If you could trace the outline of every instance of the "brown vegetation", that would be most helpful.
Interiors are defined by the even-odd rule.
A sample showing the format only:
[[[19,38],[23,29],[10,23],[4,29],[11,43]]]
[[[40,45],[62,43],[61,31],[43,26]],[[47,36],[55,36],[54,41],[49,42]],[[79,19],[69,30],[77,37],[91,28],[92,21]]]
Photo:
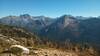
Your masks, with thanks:
[[[66,51],[69,52],[74,52],[78,54],[80,56],[99,56],[99,54],[95,48],[90,45],[86,43],[81,44],[83,43],[73,43],[69,41],[71,40],[66,40],[66,41],[61,43],[60,41],[60,43],[55,41],[56,42],[52,41],[48,40],[49,39],[40,40],[37,36],[22,29],[10,26],[4,25],[0,25],[0,35],[1,33],[0,38],[0,52],[8,48],[10,48],[8,47],[14,44],[19,44],[23,46],[35,48],[35,49],[38,48],[36,49],[41,48],[53,48]]]

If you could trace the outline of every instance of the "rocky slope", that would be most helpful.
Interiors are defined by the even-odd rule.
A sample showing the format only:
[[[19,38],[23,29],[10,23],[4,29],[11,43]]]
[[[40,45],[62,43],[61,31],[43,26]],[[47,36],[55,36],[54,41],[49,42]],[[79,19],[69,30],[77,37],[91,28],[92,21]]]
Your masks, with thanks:
[[[27,56],[83,56],[81,55],[86,56],[86,55],[89,56],[96,56],[97,54],[96,55],[96,50],[92,48],[92,45],[91,48],[87,46],[86,45],[83,49],[83,46],[77,45],[79,46],[75,46],[69,43],[70,42],[65,42],[64,46],[63,43],[61,45],[57,45],[60,43],[55,43],[49,42],[49,40],[44,41],[40,40],[37,36],[31,33],[20,28],[15,27],[6,25],[2,25],[1,23],[0,28],[0,49],[1,47],[0,52],[0,56],[6,56],[10,54],[12,54],[12,56],[14,56],[14,54],[10,53],[1,53],[4,51],[8,49],[9,47],[9,46],[17,44],[20,45],[24,46],[30,49],[30,54]],[[24,54],[23,56],[25,56]],[[67,47],[69,48],[66,48]]]
[[[30,54],[27,56],[67,56],[65,55],[69,56],[73,56],[77,55],[77,54],[73,52],[69,52],[63,51],[56,49],[52,49],[48,48],[46,49],[39,47],[41,48],[35,48],[34,50],[35,44],[39,42],[39,38],[38,40],[37,37],[26,31],[22,29],[11,26],[5,25],[0,25],[0,49],[1,47],[0,52],[0,56],[7,56],[9,55],[13,56],[17,56],[11,53],[2,53],[2,51],[4,51],[10,47],[8,46],[15,45],[16,44],[25,46],[29,48],[30,50]],[[23,56],[25,56],[24,54]]]
[[[5,25],[0,24],[0,47],[3,49],[9,47],[9,46],[14,44],[18,44],[26,46],[32,46],[39,43],[40,42],[39,38],[35,35],[31,33],[20,28],[15,27],[11,26]]]

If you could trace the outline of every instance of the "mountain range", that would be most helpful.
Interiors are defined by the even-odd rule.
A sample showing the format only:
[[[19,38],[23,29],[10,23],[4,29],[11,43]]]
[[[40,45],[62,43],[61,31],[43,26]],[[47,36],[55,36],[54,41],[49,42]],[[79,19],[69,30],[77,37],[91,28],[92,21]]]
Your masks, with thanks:
[[[47,39],[59,42],[64,42],[62,41],[70,40],[72,42],[79,42],[83,43],[84,42],[99,46],[100,46],[99,43],[100,45],[100,17],[85,17],[79,16],[75,17],[70,15],[64,15],[56,18],[52,18],[43,16],[31,16],[28,14],[22,14],[24,15],[16,16],[9,16],[1,18],[0,19],[0,24],[11,25],[9,26],[14,26],[26,29],[26,30],[31,32],[39,36],[40,36],[41,40],[43,37],[43,39],[47,38]]]
[[[24,28],[30,31],[35,32],[45,27],[45,26],[49,25],[54,21],[48,17],[40,16],[34,16],[36,17],[31,16],[28,14],[22,14],[24,15],[16,16],[10,16],[4,17],[0,19],[0,23],[3,24],[14,26]]]

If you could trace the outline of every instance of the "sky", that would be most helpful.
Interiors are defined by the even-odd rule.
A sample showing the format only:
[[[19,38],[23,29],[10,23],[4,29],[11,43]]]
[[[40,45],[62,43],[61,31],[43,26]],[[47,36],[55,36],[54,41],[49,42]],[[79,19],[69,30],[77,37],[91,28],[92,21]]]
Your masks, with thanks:
[[[33,16],[41,16],[56,17],[61,16],[65,14],[69,15],[78,16],[83,16],[87,17],[92,16],[100,16],[100,0],[0,0],[0,17],[3,17],[11,15],[15,15],[17,16],[21,14],[29,14]]]

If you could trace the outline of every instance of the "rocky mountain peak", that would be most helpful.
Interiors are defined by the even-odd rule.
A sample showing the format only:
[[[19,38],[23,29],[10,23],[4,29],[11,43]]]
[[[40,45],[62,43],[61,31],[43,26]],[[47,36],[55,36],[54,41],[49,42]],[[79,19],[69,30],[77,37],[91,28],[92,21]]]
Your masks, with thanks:
[[[77,21],[78,20],[74,17],[70,15],[64,15],[60,17],[61,18],[58,18],[57,24],[58,22],[58,26],[59,24],[61,28],[61,26],[64,28],[68,26],[68,25],[72,25],[76,23]]]
[[[19,16],[22,18],[30,18],[32,17],[28,14],[24,14]]]
[[[68,19],[75,19],[73,16],[69,15],[64,15],[59,18]]]

